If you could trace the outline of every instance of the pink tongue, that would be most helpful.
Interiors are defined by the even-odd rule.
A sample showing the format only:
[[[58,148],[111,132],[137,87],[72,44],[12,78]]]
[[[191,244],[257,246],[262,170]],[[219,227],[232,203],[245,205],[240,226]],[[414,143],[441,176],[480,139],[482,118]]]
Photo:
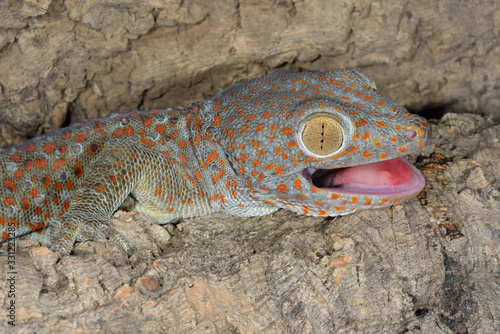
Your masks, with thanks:
[[[405,163],[402,159],[398,158],[362,165],[356,166],[344,169],[337,174],[331,186],[343,185],[344,184],[351,183],[376,186],[377,185],[397,186],[409,181],[412,176],[412,171],[409,165]]]

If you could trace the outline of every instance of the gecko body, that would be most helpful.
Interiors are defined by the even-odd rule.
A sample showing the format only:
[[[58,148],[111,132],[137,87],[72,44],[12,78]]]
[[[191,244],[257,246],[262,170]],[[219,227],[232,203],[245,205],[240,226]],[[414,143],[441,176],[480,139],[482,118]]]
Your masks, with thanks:
[[[61,129],[0,151],[0,175],[3,185],[0,189],[0,229],[4,251],[12,246],[14,238],[23,237],[33,239],[64,255],[69,254],[75,241],[108,238],[117,243],[129,254],[134,251],[134,245],[110,227],[109,218],[119,208],[139,211],[159,224],[172,223],[184,218],[222,212],[239,216],[256,216],[269,214],[281,208],[301,214],[321,216],[345,215],[360,209],[378,208],[404,202],[419,193],[424,185],[424,179],[418,170],[401,157],[418,151],[430,139],[430,129],[426,120],[409,112],[378,92],[373,81],[359,69],[345,68],[324,72],[276,73],[241,82],[220,91],[213,97],[188,108],[136,111],[120,114],[113,114]]]

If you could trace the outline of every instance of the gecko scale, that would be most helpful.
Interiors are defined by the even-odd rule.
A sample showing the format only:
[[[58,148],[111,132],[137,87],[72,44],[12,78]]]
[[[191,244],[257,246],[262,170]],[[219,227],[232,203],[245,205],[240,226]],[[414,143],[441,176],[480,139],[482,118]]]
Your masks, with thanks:
[[[135,247],[109,225],[109,218],[120,207],[138,211],[161,225],[184,218],[222,212],[238,216],[255,216],[266,215],[282,208],[301,214],[319,216],[333,216],[349,214],[357,210],[383,207],[406,201],[420,192],[425,183],[422,174],[401,156],[416,152],[430,140],[430,127],[425,119],[409,113],[395,102],[379,93],[373,81],[358,68],[345,68],[324,72],[276,73],[241,82],[220,91],[210,99],[179,109],[154,109],[110,115],[60,129],[0,151],[0,230],[3,252],[12,244],[13,236],[33,239],[64,255],[69,254],[75,241],[109,238],[131,255]]]

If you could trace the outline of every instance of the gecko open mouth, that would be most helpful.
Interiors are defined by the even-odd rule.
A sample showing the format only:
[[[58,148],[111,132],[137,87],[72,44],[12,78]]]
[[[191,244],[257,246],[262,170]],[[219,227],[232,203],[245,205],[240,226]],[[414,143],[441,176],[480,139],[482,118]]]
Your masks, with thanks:
[[[307,168],[302,171],[302,175],[312,184],[317,187],[326,191],[362,195],[402,196],[415,194],[421,191],[425,184],[425,180],[420,172],[404,158],[396,158],[387,160],[344,168],[324,169]]]

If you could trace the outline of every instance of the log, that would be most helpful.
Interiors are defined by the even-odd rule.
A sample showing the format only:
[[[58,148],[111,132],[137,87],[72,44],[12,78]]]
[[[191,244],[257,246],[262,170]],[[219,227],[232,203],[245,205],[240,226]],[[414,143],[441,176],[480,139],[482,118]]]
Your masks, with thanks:
[[[422,194],[399,207],[362,211],[343,217],[321,218],[302,216],[281,210],[265,217],[242,218],[220,214],[184,220],[176,225],[158,226],[139,214],[118,212],[111,223],[139,249],[130,259],[108,239],[76,244],[73,255],[60,259],[47,249],[25,240],[14,258],[16,327],[10,326],[6,317],[11,287],[7,256],[0,256],[0,303],[5,316],[0,323],[0,332],[88,332],[203,333],[207,332],[362,333],[496,333],[500,331],[499,234],[500,163],[500,90],[499,40],[496,25],[500,12],[496,3],[444,1],[375,2],[363,1],[244,1],[158,0],[142,1],[94,0],[74,1],[29,0],[0,2],[0,146],[6,146],[62,126],[117,111],[139,108],[187,105],[239,80],[278,70],[324,70],[341,66],[359,66],[374,78],[381,92],[406,106],[433,118],[433,143],[413,158],[428,182]]]
[[[396,333],[496,333],[500,327],[500,287],[498,283],[499,226],[500,140],[500,125],[480,115],[448,113],[433,127],[434,141],[415,159],[428,184],[420,195],[404,204],[385,209],[360,211],[348,216],[324,218],[303,216],[281,210],[268,216],[247,218],[218,214],[184,220],[176,225],[158,226],[137,213],[117,212],[111,224],[136,245],[139,250],[130,258],[113,242],[102,240],[77,244],[73,254],[59,261],[56,254],[43,247],[33,247],[33,242],[22,242],[15,258],[16,330],[47,332],[134,332],[157,333],[233,332]],[[0,272],[0,292],[9,291],[6,270]],[[9,327],[4,319],[0,324],[0,332],[7,332]],[[1,293],[3,306],[10,298]],[[6,268],[7,257],[2,256],[0,262]]]

